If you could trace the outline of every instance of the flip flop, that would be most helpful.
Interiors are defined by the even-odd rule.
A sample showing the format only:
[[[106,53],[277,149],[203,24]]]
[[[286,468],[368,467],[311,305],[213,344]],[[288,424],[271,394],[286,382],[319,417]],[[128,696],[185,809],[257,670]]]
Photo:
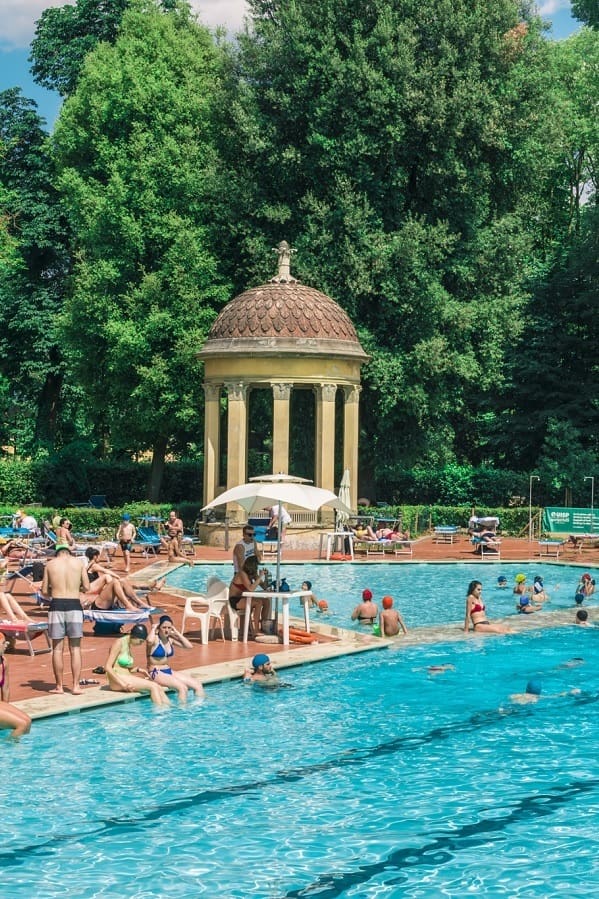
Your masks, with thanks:
[[[92,673],[97,674],[106,674],[105,670],[102,666],[98,666],[92,670]],[[95,680],[94,683],[98,683]]]
[[[80,686],[84,686],[97,685],[101,682],[95,679],[82,679],[79,683]]]

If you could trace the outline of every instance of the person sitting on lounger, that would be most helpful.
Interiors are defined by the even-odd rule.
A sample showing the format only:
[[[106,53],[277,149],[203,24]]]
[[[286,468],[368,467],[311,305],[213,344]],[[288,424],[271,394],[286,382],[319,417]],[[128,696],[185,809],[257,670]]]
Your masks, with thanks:
[[[131,653],[131,647],[145,644],[148,636],[147,628],[141,624],[135,624],[130,633],[120,637],[113,642],[105,667],[106,673],[110,689],[116,692],[144,692],[149,693],[152,700],[156,705],[170,705],[170,701],[164,690],[156,681],[152,680],[147,670],[136,665]]]
[[[4,634],[0,632],[0,729],[11,729],[11,737],[17,738],[29,732],[31,725],[31,718],[17,707],[10,703],[9,669],[4,657],[5,652],[8,646],[8,642]]]
[[[98,610],[109,610],[118,607],[131,611],[141,608],[148,608],[147,604],[139,597],[127,579],[120,579],[98,562],[99,550],[93,547],[89,547],[84,554],[88,563],[87,572],[90,583],[90,590],[83,596],[82,601],[83,606]]]
[[[7,572],[6,564],[3,559],[0,563],[0,616],[13,623],[19,623],[24,622],[31,623],[32,619],[28,616],[13,596],[9,593],[2,591],[6,578]]]
[[[378,539],[377,534],[375,533],[370,525],[359,524],[352,530],[356,540],[362,542],[376,542]]]
[[[172,619],[167,615],[163,615],[159,620],[158,624],[153,626],[147,639],[148,670],[151,678],[160,685],[168,689],[173,689],[177,691],[180,703],[186,703],[189,689],[195,691],[196,697],[204,696],[204,690],[201,682],[191,675],[173,670],[171,666],[175,645],[187,649],[193,648],[191,642],[175,628]]]

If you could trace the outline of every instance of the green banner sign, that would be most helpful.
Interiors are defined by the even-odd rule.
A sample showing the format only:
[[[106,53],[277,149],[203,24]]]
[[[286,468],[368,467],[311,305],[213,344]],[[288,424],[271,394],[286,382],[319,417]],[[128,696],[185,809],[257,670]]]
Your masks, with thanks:
[[[551,533],[574,534],[599,534],[599,510],[594,509],[553,507],[546,507],[543,512],[543,531]]]

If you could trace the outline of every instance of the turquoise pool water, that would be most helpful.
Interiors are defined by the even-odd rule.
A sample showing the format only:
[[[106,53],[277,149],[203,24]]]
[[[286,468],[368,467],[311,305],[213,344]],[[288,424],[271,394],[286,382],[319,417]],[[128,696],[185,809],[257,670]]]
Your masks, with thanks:
[[[478,579],[484,584],[483,594],[490,618],[497,618],[516,613],[512,589],[516,574],[521,572],[527,575],[527,583],[532,585],[535,575],[542,576],[551,601],[546,605],[547,609],[574,607],[574,592],[583,570],[579,567],[553,564],[506,563],[472,563],[434,564],[412,563],[392,564],[379,563],[370,565],[345,563],[341,564],[320,564],[282,565],[282,573],[292,589],[300,589],[303,580],[310,579],[316,597],[328,600],[330,612],[323,621],[344,627],[360,627],[350,622],[351,611],[360,600],[363,588],[370,587],[380,610],[382,595],[392,595],[409,628],[460,621],[464,618],[466,590],[471,580]],[[232,575],[232,565],[181,567],[167,578],[169,584],[203,591],[209,575],[216,575],[229,583]],[[501,573],[508,579],[509,589],[498,589],[497,578]],[[298,601],[291,614],[301,615],[301,607]],[[598,594],[584,605],[595,605],[599,600]]]
[[[6,796],[0,857],[6,894],[19,899],[69,897],[253,899],[423,897],[519,897],[590,896],[599,893],[598,829],[599,629],[572,627],[505,637],[473,638],[462,643],[384,650],[284,671],[282,676],[294,688],[268,693],[235,681],[210,687],[204,704],[158,712],[146,701],[36,723],[30,736],[15,745],[2,738],[1,765]],[[531,675],[542,681],[544,698],[534,705],[516,705],[508,697],[523,690]],[[453,665],[453,669],[432,676],[430,665]]]

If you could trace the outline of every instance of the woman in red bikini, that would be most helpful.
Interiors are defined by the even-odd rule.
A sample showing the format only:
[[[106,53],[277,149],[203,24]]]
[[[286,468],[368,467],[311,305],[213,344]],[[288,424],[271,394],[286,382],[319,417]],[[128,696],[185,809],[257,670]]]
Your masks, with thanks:
[[[486,614],[486,608],[482,600],[482,586],[481,582],[475,580],[470,583],[466,602],[466,613],[464,627],[464,632],[469,632],[471,622],[475,633],[491,633],[504,634],[512,632],[507,626],[498,623],[494,624],[488,621]]]
[[[244,611],[247,605],[247,599],[242,596],[244,592],[254,593],[258,588],[265,589],[266,570],[258,572],[258,560],[256,556],[251,556],[246,559],[241,570],[234,575],[229,588],[229,602],[235,611]],[[255,598],[251,601],[251,611],[254,634],[260,631],[264,604],[268,609],[268,602],[264,603]]]

